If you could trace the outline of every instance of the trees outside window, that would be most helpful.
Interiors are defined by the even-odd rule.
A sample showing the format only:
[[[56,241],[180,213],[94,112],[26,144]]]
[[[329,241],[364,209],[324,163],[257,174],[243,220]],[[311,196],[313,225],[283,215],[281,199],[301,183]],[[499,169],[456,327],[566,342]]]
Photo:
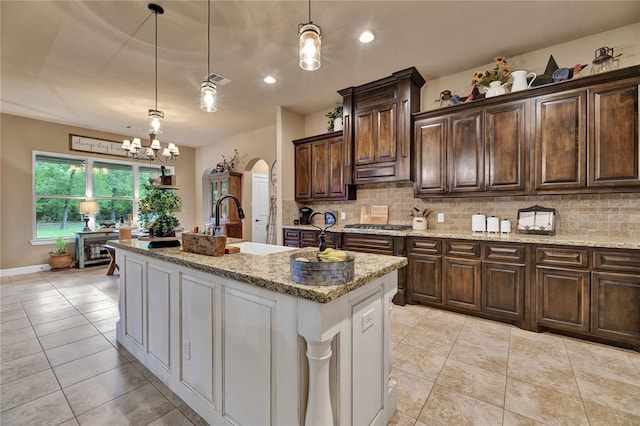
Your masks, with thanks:
[[[120,218],[131,214],[138,217],[138,200],[146,194],[144,186],[152,175],[160,172],[160,166],[150,165],[142,165],[125,161],[96,159],[92,158],[49,153],[34,152],[34,237],[38,239],[55,238],[59,236],[70,237],[85,227],[79,209],[80,202],[87,199],[96,199],[100,210],[95,216],[96,224],[103,222],[118,222]]]

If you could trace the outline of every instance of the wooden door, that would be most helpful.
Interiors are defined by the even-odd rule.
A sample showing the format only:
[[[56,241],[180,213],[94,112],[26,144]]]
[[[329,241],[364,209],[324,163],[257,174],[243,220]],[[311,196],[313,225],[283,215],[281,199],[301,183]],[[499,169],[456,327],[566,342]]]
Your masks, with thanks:
[[[311,159],[312,163],[311,178],[311,194],[313,198],[327,198],[330,192],[329,185],[329,177],[331,172],[332,164],[330,164],[330,155],[328,141],[319,141],[311,144]]]
[[[482,191],[484,187],[484,155],[483,128],[483,110],[473,110],[451,116],[451,131],[449,139],[449,172],[450,192],[463,192]]]
[[[417,254],[410,254],[408,258],[407,281],[409,283],[407,291],[407,297],[409,301],[415,301],[440,304],[442,303],[442,256],[425,255]]]
[[[536,116],[534,125],[535,133],[535,189],[540,190],[550,190],[584,188],[586,184],[586,92],[582,90],[560,93],[536,98],[535,103]]]
[[[414,123],[415,152],[414,156],[415,160],[415,169],[414,173],[416,180],[415,191],[416,195],[421,194],[442,194],[447,192],[447,140],[449,121],[449,117],[436,117],[438,118],[418,120]]]
[[[295,150],[295,200],[306,200],[310,199],[312,195],[311,184],[311,174],[312,170],[311,155],[311,144],[304,144],[300,145],[296,145]]]
[[[640,345],[640,275],[602,272],[592,272],[592,287],[591,304],[592,313],[591,332],[602,337],[630,343],[636,346]]]
[[[485,162],[486,190],[493,191],[524,191],[526,183],[525,160],[526,139],[525,134],[525,103],[521,101],[485,108]]]
[[[355,128],[354,151],[354,162],[356,166],[361,165],[371,164],[375,162],[375,140],[377,136],[376,131],[376,108],[370,108],[365,110],[357,111],[355,115]]]
[[[447,305],[474,311],[481,311],[481,264],[480,260],[468,259],[461,259],[445,257],[444,264],[444,282],[443,286],[444,302]]]
[[[513,264],[490,262],[483,262],[482,267],[482,311],[486,313],[510,319],[519,320],[524,319],[525,303],[525,267]]]
[[[375,163],[379,163],[396,161],[397,157],[396,120],[396,101],[394,101],[375,108],[375,119],[374,123],[375,129],[374,159]]]
[[[640,138],[639,115],[639,93],[640,87],[636,79],[633,83],[620,83],[597,86],[589,90],[589,166],[588,187],[632,186],[636,187],[640,186]]]
[[[590,271],[548,268],[538,267],[536,280],[537,302],[537,323],[544,326],[571,331],[584,332],[589,332],[590,294]]]

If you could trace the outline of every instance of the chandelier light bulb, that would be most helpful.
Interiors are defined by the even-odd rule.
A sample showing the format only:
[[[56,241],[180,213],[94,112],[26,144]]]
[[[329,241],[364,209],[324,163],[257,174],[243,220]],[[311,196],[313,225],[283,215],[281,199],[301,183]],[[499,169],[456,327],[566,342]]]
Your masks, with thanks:
[[[126,151],[130,151],[131,149],[131,145],[130,140],[126,139],[124,139],[122,145],[122,149]]]
[[[134,138],[131,144],[131,150],[136,151],[140,149],[141,147],[141,140],[138,138]]]
[[[162,133],[163,129],[163,124],[164,112],[157,110],[149,110],[149,132],[157,135]]]
[[[300,66],[302,69],[311,71],[320,68],[321,64],[321,41],[320,28],[312,23],[301,25],[299,38],[300,40]]]
[[[150,147],[154,150],[159,150],[161,148],[160,143],[158,139],[153,139],[153,140]]]

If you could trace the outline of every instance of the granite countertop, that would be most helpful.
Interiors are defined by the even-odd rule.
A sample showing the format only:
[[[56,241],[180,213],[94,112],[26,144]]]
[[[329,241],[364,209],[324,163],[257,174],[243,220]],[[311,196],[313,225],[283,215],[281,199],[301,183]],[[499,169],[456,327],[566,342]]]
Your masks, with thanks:
[[[317,248],[306,248],[265,255],[255,255],[243,253],[229,254],[219,257],[207,256],[183,251],[182,247],[149,249],[148,242],[133,239],[128,241],[109,241],[108,244],[118,249],[122,249],[204,272],[251,284],[275,291],[321,303],[327,303],[345,294],[393,271],[401,268],[407,264],[406,258],[353,252],[347,252],[355,257],[354,266],[354,279],[346,284],[325,286],[296,284],[291,280],[290,269],[290,258],[292,254],[317,251]]]
[[[640,249],[640,241],[621,238],[614,238],[579,236],[575,237],[567,236],[551,236],[528,234],[520,234],[513,232],[509,234],[496,234],[448,231],[449,232],[441,232],[433,230],[419,231],[410,230],[406,231],[398,231],[367,229],[362,229],[346,228],[339,226],[328,229],[328,232],[338,232],[396,236],[403,236],[456,239],[499,242],[526,243],[528,244],[578,246],[600,248],[625,249]],[[314,230],[319,229],[309,225],[289,225],[282,227],[289,229]]]

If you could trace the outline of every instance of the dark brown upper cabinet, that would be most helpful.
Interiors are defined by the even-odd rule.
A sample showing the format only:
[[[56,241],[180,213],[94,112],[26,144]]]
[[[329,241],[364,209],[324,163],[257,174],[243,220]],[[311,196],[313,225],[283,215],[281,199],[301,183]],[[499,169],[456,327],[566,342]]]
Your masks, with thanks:
[[[448,196],[452,197],[617,192],[640,192],[640,65],[623,69],[531,89],[413,115],[414,146],[413,155],[414,196],[421,197]]]
[[[344,136],[348,156],[346,172],[351,171],[353,175],[353,183],[358,184],[381,182],[407,181],[412,179],[411,161],[412,139],[411,114],[420,110],[420,89],[426,82],[415,68],[411,67],[393,74],[389,77],[360,86],[341,90],[337,93],[343,96],[344,118]]]
[[[326,200],[354,200],[356,196],[356,189],[353,185],[349,185],[350,177],[345,172],[345,149],[342,131],[339,131],[293,141],[295,148],[295,200],[303,202]]]

